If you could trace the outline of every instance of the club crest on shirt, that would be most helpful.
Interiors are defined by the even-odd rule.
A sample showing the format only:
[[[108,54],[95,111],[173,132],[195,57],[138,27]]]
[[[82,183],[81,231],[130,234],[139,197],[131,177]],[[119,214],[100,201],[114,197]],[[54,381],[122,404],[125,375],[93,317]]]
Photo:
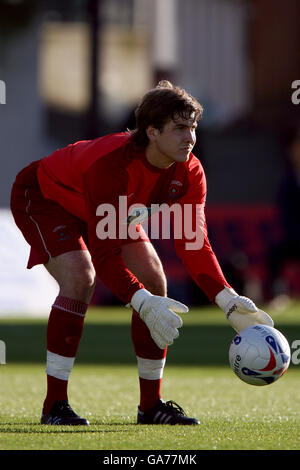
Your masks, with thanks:
[[[183,183],[177,180],[172,180],[168,189],[168,196],[172,198],[176,198],[180,196],[182,191]]]

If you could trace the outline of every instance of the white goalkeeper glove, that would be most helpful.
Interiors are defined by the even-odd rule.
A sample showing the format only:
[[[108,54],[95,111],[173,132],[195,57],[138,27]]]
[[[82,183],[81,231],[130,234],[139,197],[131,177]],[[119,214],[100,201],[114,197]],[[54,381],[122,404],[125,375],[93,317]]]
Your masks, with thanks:
[[[187,313],[189,309],[183,304],[167,297],[153,295],[145,289],[140,289],[133,294],[130,304],[139,314],[141,318],[146,324],[149,329],[152,338],[156,344],[161,349],[165,349],[166,345],[171,345],[175,339],[179,336],[178,328],[180,328],[183,323],[181,317],[176,313]]]
[[[273,327],[274,323],[271,317],[265,312],[257,307],[252,300],[244,296],[240,296],[232,289],[225,286],[223,290],[216,295],[215,302],[225,313],[226,317],[232,326],[238,333],[244,329],[255,324],[264,324]]]

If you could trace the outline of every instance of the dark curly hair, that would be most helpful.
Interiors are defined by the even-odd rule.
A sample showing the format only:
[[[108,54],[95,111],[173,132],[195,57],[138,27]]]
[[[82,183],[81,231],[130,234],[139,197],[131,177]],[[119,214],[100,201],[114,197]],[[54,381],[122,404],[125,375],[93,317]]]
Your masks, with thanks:
[[[195,121],[199,121],[203,113],[203,108],[197,100],[183,89],[178,86],[175,86],[167,80],[161,80],[157,86],[146,93],[135,111],[136,127],[132,132],[133,140],[138,146],[146,147],[149,141],[147,136],[146,129],[150,125],[161,131],[166,123],[171,119],[175,120],[179,118],[189,119],[193,113]]]

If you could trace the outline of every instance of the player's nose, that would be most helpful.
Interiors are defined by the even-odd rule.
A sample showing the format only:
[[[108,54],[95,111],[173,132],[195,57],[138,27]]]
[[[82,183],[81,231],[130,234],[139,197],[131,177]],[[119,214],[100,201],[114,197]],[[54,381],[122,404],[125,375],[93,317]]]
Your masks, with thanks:
[[[195,133],[193,129],[187,129],[184,135],[184,142],[190,144],[194,144],[196,140]]]

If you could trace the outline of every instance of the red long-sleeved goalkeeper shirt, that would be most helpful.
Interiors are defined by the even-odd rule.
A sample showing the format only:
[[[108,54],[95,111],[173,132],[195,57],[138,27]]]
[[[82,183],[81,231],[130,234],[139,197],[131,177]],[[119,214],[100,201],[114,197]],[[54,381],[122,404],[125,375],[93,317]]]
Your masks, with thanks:
[[[80,141],[58,150],[41,160],[37,174],[40,187],[44,196],[56,202],[88,224],[89,248],[97,275],[112,292],[127,304],[135,292],[143,286],[123,262],[121,246],[122,241],[118,236],[101,239],[97,236],[97,226],[101,217],[97,216],[97,208],[103,204],[110,204],[115,208],[117,225],[119,218],[119,196],[128,197],[128,205],[137,204],[149,207],[154,204],[179,204],[183,213],[186,206],[204,208],[206,194],[206,181],[203,169],[198,159],[192,154],[187,162],[174,163],[167,169],[160,169],[151,165],[146,159],[144,150],[133,143],[129,133],[118,133],[88,141]],[[184,230],[181,238],[174,238],[176,252],[181,259],[190,275],[212,302],[217,294],[224,286],[228,285],[208,240],[204,212],[201,208],[198,220],[193,215],[193,224],[200,223],[203,240],[200,248],[186,249],[191,240],[186,238]]]

